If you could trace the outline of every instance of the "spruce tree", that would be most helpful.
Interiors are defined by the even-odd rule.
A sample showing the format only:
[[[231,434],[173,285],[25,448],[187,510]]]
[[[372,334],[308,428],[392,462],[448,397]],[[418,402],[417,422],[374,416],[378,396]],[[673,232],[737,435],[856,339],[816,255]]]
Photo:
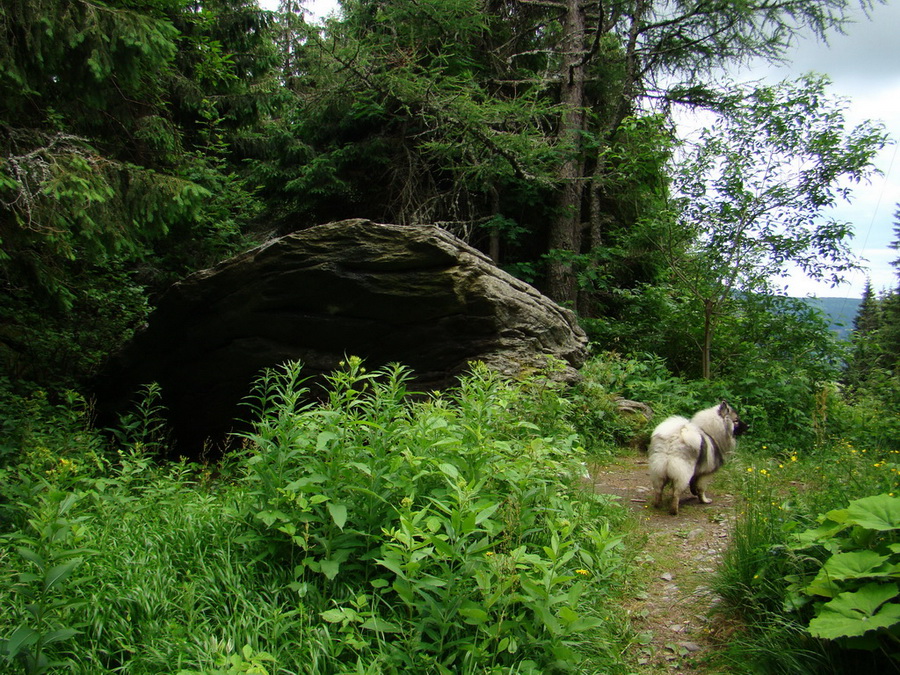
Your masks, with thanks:
[[[880,332],[879,341],[881,352],[881,363],[893,373],[895,377],[900,376],[900,256],[891,262],[897,278],[897,282],[893,290],[886,293],[881,301],[882,317],[882,326]],[[898,207],[894,216],[894,239],[889,246],[895,250],[900,251],[900,207]]]
[[[871,279],[867,279],[860,305],[857,313],[853,321],[853,329],[855,334],[861,337],[870,336],[876,332],[881,326],[881,320],[878,300],[872,286]]]
[[[12,377],[36,379],[45,384],[84,376],[128,331],[146,309],[142,285],[159,287],[190,270],[213,263],[241,240],[241,221],[254,212],[253,198],[236,171],[243,154],[238,142],[265,112],[266,92],[275,85],[274,56],[264,14],[252,0],[211,0],[200,5],[188,0],[11,0],[0,7],[0,366]]]

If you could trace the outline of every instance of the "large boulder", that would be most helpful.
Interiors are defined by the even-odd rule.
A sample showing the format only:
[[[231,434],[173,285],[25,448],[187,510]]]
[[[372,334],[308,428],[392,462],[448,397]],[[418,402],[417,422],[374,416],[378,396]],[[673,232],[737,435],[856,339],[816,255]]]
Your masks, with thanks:
[[[347,355],[361,356],[370,368],[392,362],[404,363],[414,370],[413,388],[424,390],[447,387],[476,359],[509,376],[546,365],[548,355],[567,363],[562,377],[572,377],[585,358],[587,341],[574,316],[525,283],[499,270],[485,255],[438,227],[385,225],[359,219],[325,224],[279,238],[188,277],[170,288],[160,300],[147,325],[110,363],[97,391],[101,408],[130,399],[141,383],[159,382],[181,452],[194,455],[206,440],[221,441],[246,409],[238,406],[263,368],[299,359],[312,380],[336,368]]]

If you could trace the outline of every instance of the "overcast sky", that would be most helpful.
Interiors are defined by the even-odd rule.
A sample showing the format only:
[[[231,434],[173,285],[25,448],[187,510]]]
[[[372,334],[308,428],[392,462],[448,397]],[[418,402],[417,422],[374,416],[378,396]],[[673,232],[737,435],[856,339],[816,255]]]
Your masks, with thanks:
[[[892,140],[900,138],[900,0],[888,0],[889,4],[876,6],[868,18],[860,11],[855,12],[856,22],[847,26],[844,34],[834,34],[826,44],[813,39],[798,38],[796,46],[788,55],[789,64],[779,68],[765,66],[750,68],[737,74],[738,79],[775,82],[812,72],[827,75],[832,81],[831,94],[848,99],[847,122],[853,126],[867,119],[883,122]],[[855,185],[853,201],[835,211],[836,217],[853,225],[856,234],[851,248],[861,258],[866,270],[849,278],[848,284],[835,288],[813,282],[801,276],[788,280],[789,293],[796,296],[815,295],[821,297],[861,297],[866,280],[870,278],[876,291],[897,287],[897,277],[889,262],[900,256],[900,252],[887,247],[893,239],[894,212],[900,199],[900,162],[897,145],[892,143],[879,154],[875,163],[883,175],[874,177],[870,184]],[[306,0],[304,6],[316,17],[322,17],[337,8],[337,0]],[[259,0],[264,8],[277,9],[278,0]]]
[[[867,119],[883,122],[892,142],[877,157],[875,163],[884,175],[874,177],[870,184],[855,186],[853,203],[836,210],[836,217],[853,225],[856,234],[852,244],[853,251],[868,261],[863,263],[869,269],[852,277],[849,284],[835,289],[800,278],[790,280],[790,293],[801,296],[811,294],[823,297],[861,297],[866,278],[870,278],[876,291],[897,287],[897,277],[889,262],[900,256],[900,252],[887,247],[893,240],[894,213],[900,200],[900,159],[895,141],[900,137],[900,14],[900,0],[889,0],[890,4],[875,6],[868,20],[862,12],[857,12],[857,21],[847,27],[845,34],[834,34],[827,45],[811,39],[800,39],[795,49],[788,56],[791,64],[780,68],[768,67],[751,69],[741,74],[749,79],[763,78],[774,82],[812,72],[827,75],[832,81],[831,93],[848,100],[847,120],[852,126]]]

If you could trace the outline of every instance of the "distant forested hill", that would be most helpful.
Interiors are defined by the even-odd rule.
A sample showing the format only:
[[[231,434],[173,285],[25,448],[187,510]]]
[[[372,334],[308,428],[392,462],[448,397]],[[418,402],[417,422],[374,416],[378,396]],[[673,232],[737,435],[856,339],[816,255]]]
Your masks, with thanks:
[[[857,298],[809,298],[805,299],[813,306],[821,309],[829,323],[831,329],[835,331],[841,339],[848,340],[852,331],[853,321],[858,312],[861,299]]]

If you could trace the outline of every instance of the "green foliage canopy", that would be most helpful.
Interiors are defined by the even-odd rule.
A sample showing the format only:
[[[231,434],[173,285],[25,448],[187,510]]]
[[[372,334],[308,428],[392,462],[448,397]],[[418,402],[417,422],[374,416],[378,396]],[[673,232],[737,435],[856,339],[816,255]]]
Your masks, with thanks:
[[[182,0],[130,1],[15,0],[0,7],[0,275],[3,291],[0,341],[6,368],[41,378],[48,369],[63,379],[84,373],[97,359],[80,359],[75,332],[98,335],[104,328],[88,321],[78,329],[74,310],[84,311],[84,297],[96,296],[105,279],[117,275],[121,287],[107,287],[101,302],[119,307],[126,325],[138,319],[141,304],[131,301],[138,281],[155,285],[218,259],[239,241],[242,225],[257,211],[249,189],[233,167],[238,139],[265,112],[264,93],[274,85],[274,54],[267,33],[267,15],[245,0],[213,1],[200,7]],[[60,345],[69,342],[73,348],[55,356],[46,353],[37,361],[19,347],[48,331],[29,322],[35,312],[58,322]],[[104,341],[122,334],[118,328],[105,334]],[[141,267],[143,279],[127,276]],[[74,356],[80,367],[64,366]]]
[[[794,83],[735,90],[723,101],[721,116],[709,127],[701,131],[699,140],[678,163],[674,182],[677,198],[671,217],[658,223],[658,242],[675,276],[702,309],[703,334],[700,343],[703,376],[709,378],[713,334],[719,317],[741,304],[741,295],[773,293],[773,284],[795,267],[811,277],[840,282],[842,273],[854,268],[847,242],[853,231],[849,224],[836,220],[827,210],[851,196],[853,185],[876,172],[871,160],[888,140],[881,126],[867,122],[845,131],[844,105],[827,97],[825,77],[807,76]]]

